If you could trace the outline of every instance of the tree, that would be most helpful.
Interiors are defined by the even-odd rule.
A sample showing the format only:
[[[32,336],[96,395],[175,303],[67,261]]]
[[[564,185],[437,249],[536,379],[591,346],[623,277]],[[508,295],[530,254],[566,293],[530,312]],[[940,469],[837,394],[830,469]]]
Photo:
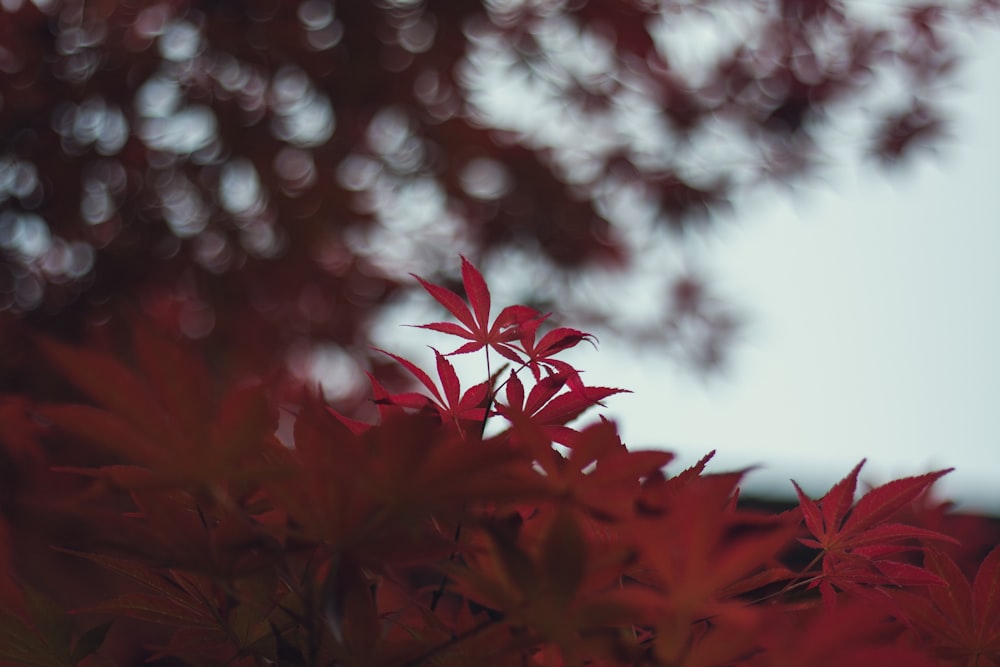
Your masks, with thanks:
[[[143,3],[102,0],[7,0],[0,11],[0,322],[8,342],[22,325],[77,340],[89,326],[139,310],[171,334],[202,340],[221,354],[281,362],[320,341],[366,357],[367,332],[383,307],[407,295],[411,270],[456,284],[454,275],[437,275],[457,251],[476,259],[490,274],[509,264],[539,267],[541,277],[510,297],[541,307],[554,303],[574,321],[614,327],[615,275],[657,275],[660,294],[648,320],[628,327],[636,341],[695,344],[694,361],[709,368],[721,359],[738,319],[699,279],[663,261],[683,253],[684,240],[750,188],[797,180],[819,169],[839,118],[871,101],[857,145],[888,163],[907,158],[945,127],[935,100],[958,60],[961,30],[997,13],[996,0],[922,4],[789,0],[714,3],[392,0],[335,3],[325,0],[173,0]],[[906,98],[878,98],[886,79],[904,82]],[[15,378],[22,347],[7,343],[6,376]],[[595,271],[603,272],[604,293],[574,286]]]

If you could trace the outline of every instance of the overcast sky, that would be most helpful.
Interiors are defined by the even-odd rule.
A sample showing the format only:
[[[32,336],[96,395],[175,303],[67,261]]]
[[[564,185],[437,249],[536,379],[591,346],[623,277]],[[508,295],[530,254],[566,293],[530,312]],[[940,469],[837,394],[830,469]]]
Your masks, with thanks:
[[[721,296],[750,315],[745,338],[732,351],[733,364],[725,377],[701,378],[662,355],[641,354],[605,336],[598,352],[585,345],[573,351],[572,362],[585,371],[588,385],[625,387],[634,393],[609,398],[607,415],[617,420],[624,439],[631,448],[666,448],[678,454],[675,471],[716,449],[715,472],[759,464],[743,488],[753,493],[792,497],[791,477],[813,496],[821,495],[863,458],[869,459],[860,479],[869,484],[946,467],[957,468],[935,488],[964,507],[1000,513],[1000,125],[995,121],[1000,102],[1000,41],[996,30],[978,30],[956,84],[943,91],[940,99],[953,123],[951,136],[893,173],[849,158],[826,179],[811,179],[795,193],[760,192],[716,225],[694,254],[693,265]],[[421,362],[419,331],[385,326],[377,342]],[[386,323],[427,321],[418,310],[389,316]],[[642,295],[634,293],[621,304],[639,303]],[[504,283],[488,271],[494,289]],[[529,268],[517,265],[508,279]]]
[[[580,363],[588,370],[588,383],[629,387],[635,394],[611,399],[609,414],[618,418],[624,438],[632,447],[665,446],[689,463],[711,449],[718,449],[716,471],[760,463],[764,468],[750,475],[748,489],[776,493],[792,491],[787,479],[793,477],[811,493],[821,494],[863,457],[869,461],[861,477],[873,483],[943,467],[957,468],[937,488],[965,505],[1000,511],[1000,125],[996,121],[1000,100],[1000,43],[995,32],[985,32],[971,55],[953,104],[954,138],[900,172],[888,175],[867,164],[834,183],[814,183],[796,197],[766,198],[740,212],[740,224],[725,225],[706,246],[702,262],[721,291],[752,314],[751,326],[727,377],[706,381],[681,372],[667,361],[635,356],[607,341]]]

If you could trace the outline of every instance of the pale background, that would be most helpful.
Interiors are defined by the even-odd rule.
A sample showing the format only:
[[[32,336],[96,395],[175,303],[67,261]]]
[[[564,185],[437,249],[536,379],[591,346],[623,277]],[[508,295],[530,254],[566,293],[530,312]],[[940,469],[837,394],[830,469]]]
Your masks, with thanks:
[[[591,384],[615,384],[636,392],[610,400],[608,414],[618,419],[625,440],[634,447],[660,445],[677,452],[684,465],[717,448],[716,471],[760,463],[764,468],[749,475],[747,489],[765,493],[791,492],[790,476],[818,495],[864,457],[869,459],[861,477],[875,483],[943,467],[957,468],[936,487],[965,506],[1000,512],[1000,122],[1000,43],[995,32],[983,32],[991,41],[973,45],[951,105],[953,135],[937,152],[892,175],[863,164],[835,182],[814,185],[795,196],[761,201],[740,215],[739,225],[725,225],[706,246],[703,263],[725,296],[746,307],[753,319],[745,341],[735,348],[733,369],[724,378],[698,379],[659,358],[632,355],[609,340],[580,360]]]
[[[602,339],[598,352],[584,345],[572,358],[590,385],[624,387],[635,393],[610,398],[605,414],[617,421],[624,439],[631,448],[666,448],[678,454],[674,472],[716,448],[713,471],[760,465],[748,476],[745,491],[765,495],[792,497],[791,477],[816,497],[866,457],[861,479],[869,485],[945,467],[957,468],[935,488],[964,508],[1000,512],[1000,122],[1000,44],[995,30],[978,33],[983,42],[969,44],[969,58],[945,104],[953,124],[950,138],[898,171],[886,173],[873,164],[849,163],[796,192],[763,192],[741,206],[693,251],[698,271],[710,277],[718,292],[750,314],[749,327],[733,351],[733,363],[726,375],[704,378],[661,355],[637,352],[614,340]],[[424,343],[450,350],[450,343],[397,324],[425,322],[436,314],[428,303],[391,314],[376,341],[432,369],[433,361]],[[465,387],[482,379],[475,359],[462,376]],[[495,285],[504,277],[486,272]]]

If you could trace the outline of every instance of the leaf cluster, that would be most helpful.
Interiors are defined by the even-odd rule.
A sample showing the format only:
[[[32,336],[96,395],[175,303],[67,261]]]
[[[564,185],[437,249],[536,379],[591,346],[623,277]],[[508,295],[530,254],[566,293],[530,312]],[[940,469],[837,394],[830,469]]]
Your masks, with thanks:
[[[580,420],[621,389],[589,386],[561,353],[593,337],[564,326],[543,332],[547,316],[527,306],[509,306],[493,316],[489,289],[476,267],[462,258],[463,294],[417,279],[454,320],[423,326],[462,341],[449,355],[435,351],[435,378],[406,358],[386,353],[412,375],[420,391],[392,393],[372,378],[377,423],[364,423],[338,412],[308,387],[294,395],[281,383],[234,372],[220,379],[179,344],[137,321],[128,352],[109,353],[39,338],[38,351],[74,388],[63,402],[4,401],[27,415],[3,433],[3,454],[21,480],[0,520],[0,665],[56,667],[142,664],[256,666],[586,665],[687,667],[837,665],[1000,666],[1000,547],[969,544],[969,525],[929,499],[928,490],[947,470],[888,482],[856,497],[862,463],[817,500],[796,487],[798,506],[781,514],[758,511],[738,497],[745,471],[708,473],[709,455],[687,470],[669,475],[670,452],[630,450],[607,419]],[[464,389],[450,356],[481,353],[487,379]]]

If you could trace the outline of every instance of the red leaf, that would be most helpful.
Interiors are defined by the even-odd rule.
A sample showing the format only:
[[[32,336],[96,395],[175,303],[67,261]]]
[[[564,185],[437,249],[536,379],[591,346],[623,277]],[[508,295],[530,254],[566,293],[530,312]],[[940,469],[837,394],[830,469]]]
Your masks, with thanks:
[[[843,527],[845,533],[858,533],[890,517],[902,509],[929,488],[932,483],[954,469],[951,468],[922,475],[895,480],[871,490],[859,500]]]
[[[410,361],[402,357],[378,348],[373,348],[375,351],[383,353],[392,358],[402,365],[428,389],[440,405],[445,403],[436,385],[424,371]]]
[[[514,371],[511,371],[510,376],[507,381],[506,386],[506,396],[508,406],[515,407],[520,410],[524,408],[524,402],[525,398],[523,385]]]
[[[173,430],[159,402],[136,377],[133,373],[116,361],[107,356],[90,350],[71,347],[47,338],[38,338],[38,344],[44,354],[53,365],[79,389],[96,402],[124,419],[136,430],[150,436],[161,436]]]
[[[565,424],[574,419],[587,409],[595,405],[599,405],[601,400],[609,396],[620,393],[628,393],[628,390],[603,387],[584,387],[582,392],[575,390],[557,396],[550,401],[539,411],[534,415],[536,419],[540,420],[544,423],[559,424]]]
[[[158,443],[152,440],[115,414],[102,409],[83,405],[45,405],[35,408],[35,414],[66,432],[106,448],[126,461],[140,463],[154,467],[168,461],[167,451]]]
[[[472,309],[459,296],[449,289],[429,283],[418,276],[413,276],[431,296],[447,309],[463,326],[458,326],[452,323],[442,322],[420,325],[420,327],[463,338],[470,341],[449,354],[466,354],[490,346],[503,356],[520,363],[521,359],[517,351],[508,344],[521,336],[529,322],[545,319],[537,311],[526,306],[513,306],[505,308],[490,326],[489,319],[491,300],[488,288],[481,274],[466,258],[462,257],[463,284]]]
[[[856,546],[916,537],[950,540],[947,536],[917,528],[908,528],[892,523],[890,528],[879,524],[904,508],[928,488],[932,483],[951,470],[944,470],[923,475],[896,480],[871,490],[848,512],[862,461],[849,475],[835,485],[818,504],[822,509],[821,515],[815,503],[807,498],[799,487],[795,485],[803,514],[808,528],[825,550],[842,550]]]
[[[382,350],[378,350],[397,360],[421,382],[433,395],[433,400],[420,394],[406,393],[382,396],[378,401],[404,407],[420,409],[431,409],[437,412],[442,422],[453,423],[461,432],[463,428],[461,422],[483,422],[487,417],[486,401],[493,381],[487,381],[474,386],[463,394],[455,369],[445,356],[435,350],[438,372],[443,388],[443,395],[428,375],[410,361]]]
[[[204,366],[189,355],[176,342],[168,340],[141,319],[133,323],[133,342],[139,364],[159,402],[183,427],[188,434],[201,433],[209,420],[212,408],[211,380]]]
[[[927,588],[930,600],[902,591],[892,593],[905,617],[940,653],[958,659],[967,659],[962,664],[1000,664],[1000,603],[997,598],[1000,587],[1000,547],[995,547],[982,562],[971,585],[957,564],[948,556],[934,549],[928,549],[925,554],[925,567],[932,573],[944,581],[946,585]]]
[[[956,541],[950,537],[934,531],[898,523],[884,523],[887,519],[902,510],[948,470],[893,481],[869,491],[851,510],[850,501],[863,460],[842,480],[835,485],[819,503],[822,510],[795,485],[806,526],[816,540],[800,539],[801,544],[822,550],[822,577],[819,581],[824,604],[828,608],[835,604],[833,585],[862,596],[876,595],[868,586],[932,585],[931,595],[935,595],[933,586],[948,580],[939,573],[889,559],[893,555],[905,549],[899,542],[912,539]]]
[[[481,274],[466,258],[461,256],[464,288],[474,311],[476,321],[480,328],[485,329],[488,323],[491,300],[488,288]]]
[[[874,566],[888,578],[890,583],[901,586],[947,586],[946,582],[938,576],[927,571],[926,569],[905,563],[887,560],[879,560],[874,562]]]
[[[854,537],[841,540],[841,546],[848,545],[856,551],[860,547],[864,547],[870,545],[878,547],[889,547],[886,543],[901,539],[917,538],[917,539],[946,541],[958,545],[958,540],[936,531],[898,523],[887,523],[878,525],[865,531]]]
[[[473,316],[463,299],[449,289],[429,283],[415,274],[411,274],[424,288],[429,294],[443,306],[466,327],[469,332],[475,331],[477,327]]]
[[[244,453],[251,451],[276,430],[278,425],[278,414],[276,408],[269,401],[265,387],[261,384],[251,384],[230,390],[223,398],[211,430],[213,446],[209,456],[203,456],[206,463],[211,462],[225,469],[232,466]]]
[[[862,459],[848,475],[832,487],[823,499],[822,506],[825,531],[835,530],[847,514],[854,501],[858,475],[866,460]]]
[[[801,510],[807,526],[812,534],[821,537],[826,535],[826,529],[822,512],[818,505],[812,500],[807,497],[797,483],[793,481],[792,483],[797,493]]]
[[[1000,546],[996,546],[981,563],[973,584],[974,616],[980,627],[980,638],[985,639],[992,632],[1000,631]]]
[[[458,406],[460,395],[460,383],[456,371],[450,362],[441,354],[436,350],[434,350],[438,373],[441,380],[444,393],[445,405],[454,407]]]

